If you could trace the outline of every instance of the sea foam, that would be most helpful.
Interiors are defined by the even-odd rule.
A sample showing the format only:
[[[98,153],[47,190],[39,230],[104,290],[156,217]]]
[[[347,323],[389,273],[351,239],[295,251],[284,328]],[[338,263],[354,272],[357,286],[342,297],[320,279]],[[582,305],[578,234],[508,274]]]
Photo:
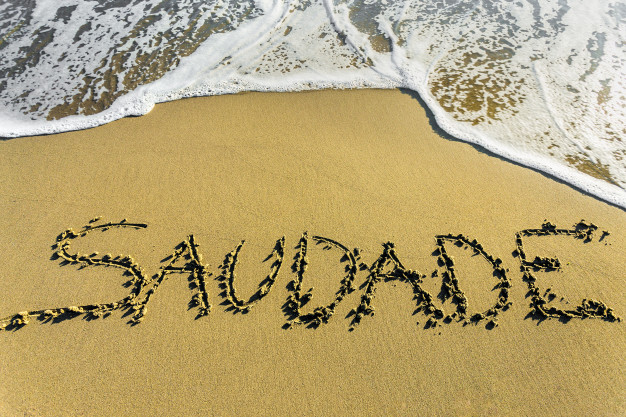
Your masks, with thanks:
[[[149,112],[156,103],[194,96],[227,94],[245,91],[296,91],[327,88],[406,88],[416,91],[434,114],[439,125],[451,135],[485,148],[505,158],[542,171],[616,205],[626,208],[626,147],[623,143],[626,121],[623,110],[626,99],[625,44],[626,3],[559,0],[338,1],[153,1],[121,0],[113,2],[68,0],[60,2],[4,2],[0,7],[0,136],[7,138],[82,129]]]

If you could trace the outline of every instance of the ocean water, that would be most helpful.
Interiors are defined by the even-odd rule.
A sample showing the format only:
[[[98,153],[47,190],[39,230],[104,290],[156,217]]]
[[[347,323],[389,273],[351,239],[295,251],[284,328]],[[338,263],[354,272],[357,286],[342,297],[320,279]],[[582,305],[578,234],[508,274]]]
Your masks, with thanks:
[[[438,124],[451,135],[481,146],[508,159],[545,172],[616,205],[626,208],[626,2],[599,0],[363,0],[238,1],[226,0],[0,0],[0,137],[8,138],[93,127],[130,115],[147,114],[155,103],[193,96],[225,94],[246,91],[293,91],[328,88],[408,88],[418,93],[436,117]]]

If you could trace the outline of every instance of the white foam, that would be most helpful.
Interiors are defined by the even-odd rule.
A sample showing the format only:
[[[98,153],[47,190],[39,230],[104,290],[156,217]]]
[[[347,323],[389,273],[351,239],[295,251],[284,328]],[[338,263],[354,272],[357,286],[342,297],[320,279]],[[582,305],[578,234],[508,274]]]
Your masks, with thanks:
[[[443,129],[455,137],[480,146],[507,159],[544,172],[620,207],[626,208],[626,151],[620,139],[626,128],[625,104],[626,90],[626,61],[621,44],[625,3],[590,4],[582,0],[530,0],[526,3],[490,2],[451,2],[444,6],[418,1],[383,2],[326,0],[281,2],[276,0],[260,0],[255,2],[211,1],[201,4],[188,0],[177,1],[178,15],[155,9],[149,2],[135,2],[126,7],[95,9],[93,2],[65,1],[63,6],[76,6],[70,20],[54,19],[58,6],[48,2],[38,2],[28,27],[17,30],[0,50],[0,71],[10,67],[32,43],[33,34],[52,29],[55,39],[44,46],[38,63],[9,78],[0,95],[0,136],[11,137],[53,133],[97,126],[126,116],[146,114],[156,103],[194,96],[225,94],[247,91],[296,91],[326,88],[408,88],[419,93]],[[48,122],[45,110],[61,104],[83,87],[85,74],[95,77],[93,88],[97,100],[106,90],[102,66],[113,51],[126,51],[125,60],[131,63],[142,53],[161,54],[164,41],[154,42],[166,30],[184,31],[223,16],[231,27],[210,35],[197,49],[157,81],[142,85],[121,96],[107,109],[91,116],[70,116]],[[571,165],[588,159],[604,169],[619,186],[588,176]],[[390,52],[378,51],[370,41],[375,34],[389,40]],[[116,76],[121,81],[135,69],[127,63]],[[372,10],[364,23],[351,12]],[[37,102],[42,103],[39,111],[24,110]],[[26,100],[17,97],[25,91],[30,92]],[[91,22],[91,30],[81,30],[86,22]],[[16,25],[15,16],[6,22]],[[29,10],[19,10],[25,17]],[[155,24],[145,24],[150,17]]]

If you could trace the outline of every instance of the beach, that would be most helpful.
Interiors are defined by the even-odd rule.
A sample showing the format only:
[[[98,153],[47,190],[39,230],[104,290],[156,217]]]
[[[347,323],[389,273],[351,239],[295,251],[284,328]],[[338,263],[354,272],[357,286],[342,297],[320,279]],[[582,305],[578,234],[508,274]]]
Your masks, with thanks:
[[[202,258],[210,313],[199,317],[195,294],[205,294],[189,283],[190,271],[169,271],[155,291],[139,324],[128,324],[134,315],[119,307],[100,319],[79,312],[43,322],[33,315],[26,326],[12,326],[1,332],[0,416],[200,415],[491,415],[616,416],[626,414],[626,279],[626,212],[539,172],[507,161],[442,133],[416,97],[400,90],[328,90],[296,93],[251,93],[187,99],[158,105],[145,116],[123,119],[91,129],[0,142],[0,227],[1,231],[0,318],[23,312],[114,302],[127,296],[134,288],[113,261],[67,263],[58,256],[58,236],[71,227],[77,233],[70,250],[101,260],[106,254],[130,256],[146,278],[155,275],[192,237]],[[574,311],[586,299],[604,303],[622,322],[604,317],[539,318],[531,313],[532,289],[558,311]],[[293,323],[294,308],[286,304],[295,287],[301,285],[300,302],[311,287],[311,301],[297,308],[303,315],[332,302],[345,277],[353,279],[354,291],[347,291],[324,322]],[[459,306],[441,291],[448,256],[467,304],[466,318],[449,317]],[[246,311],[234,307],[230,285],[234,281],[239,298],[247,300],[277,267],[272,287]],[[427,292],[444,317],[415,308]],[[558,267],[541,269],[534,258],[558,260]],[[495,307],[498,314],[471,321],[471,317]],[[498,304],[503,282],[509,283],[506,302]],[[515,238],[523,236],[526,270]],[[381,258],[380,281],[369,278]],[[301,267],[305,240],[308,269]],[[92,232],[82,227],[112,223]],[[236,268],[229,262],[239,246]],[[524,279],[525,271],[537,279],[531,283]],[[501,267],[507,278],[493,275]]]

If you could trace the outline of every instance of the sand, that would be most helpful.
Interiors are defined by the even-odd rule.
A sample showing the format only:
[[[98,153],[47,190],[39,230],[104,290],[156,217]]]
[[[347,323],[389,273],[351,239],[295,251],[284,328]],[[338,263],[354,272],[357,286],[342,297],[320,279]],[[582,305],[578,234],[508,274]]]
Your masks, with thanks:
[[[0,142],[0,245],[0,318],[31,310],[28,326],[10,325],[0,335],[0,416],[199,415],[616,415],[626,414],[626,324],[615,317],[626,318],[626,213],[532,170],[508,162],[433,130],[432,119],[414,97],[399,91],[358,90],[280,94],[260,93],[192,99],[158,105],[150,114],[83,131]],[[530,305],[542,307],[555,316],[544,319]],[[37,319],[45,310],[57,318]]]

